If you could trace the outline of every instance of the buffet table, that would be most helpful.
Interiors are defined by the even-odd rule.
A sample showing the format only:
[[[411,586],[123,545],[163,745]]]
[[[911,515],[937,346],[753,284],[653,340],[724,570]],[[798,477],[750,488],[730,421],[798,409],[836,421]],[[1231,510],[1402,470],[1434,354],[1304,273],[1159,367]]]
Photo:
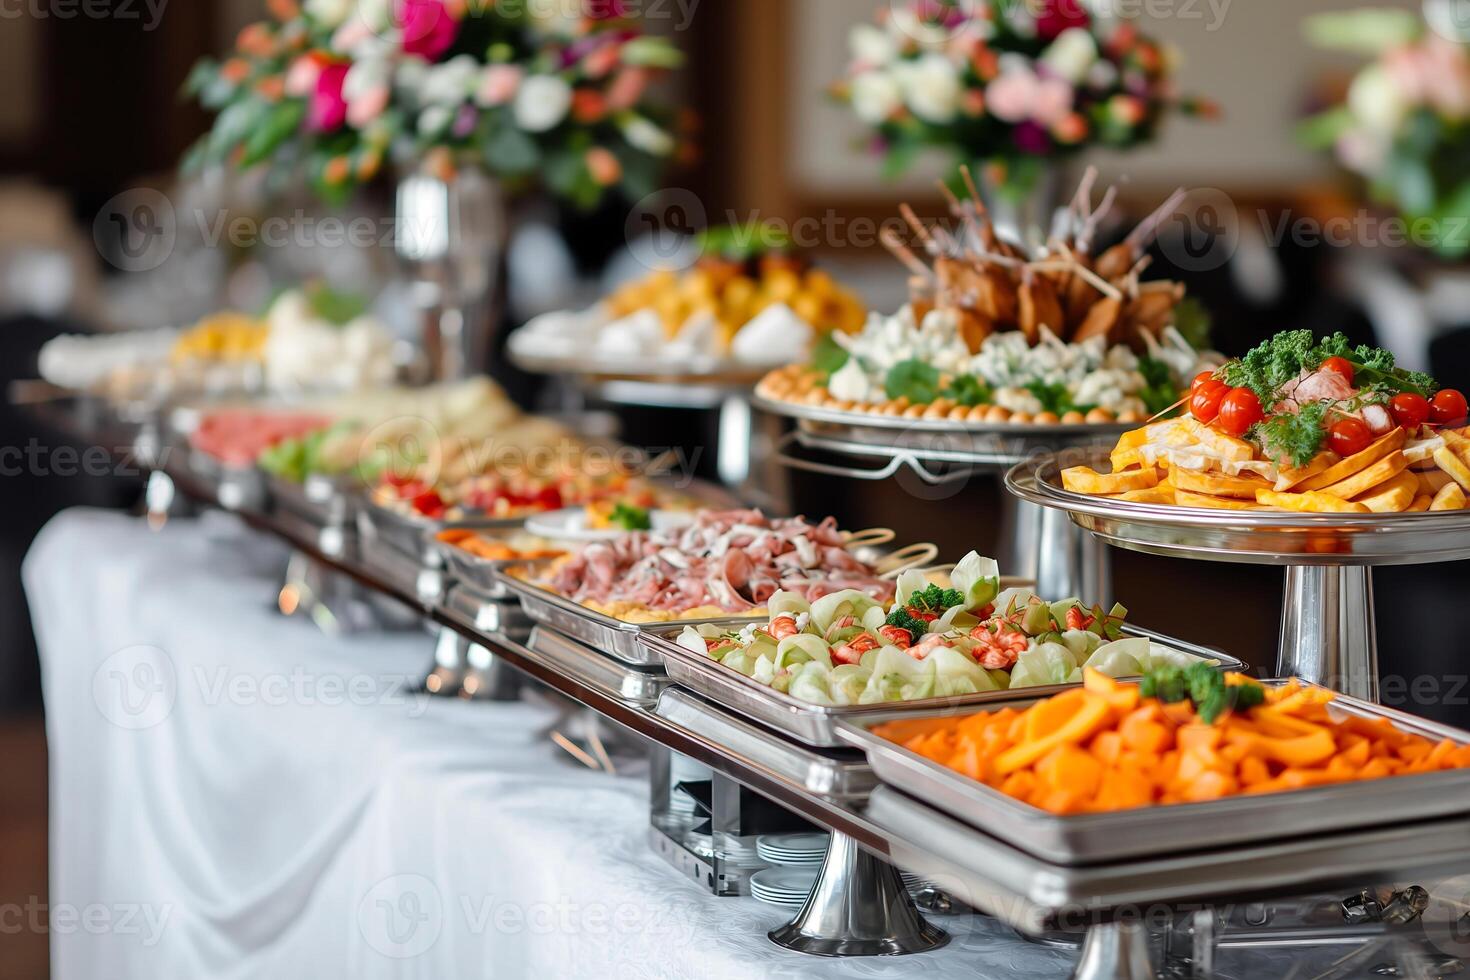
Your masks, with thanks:
[[[274,610],[281,546],[224,515],[170,521],[156,533],[140,520],[97,511],[70,511],[45,528],[23,570],[42,655],[52,768],[51,905],[78,912],[72,929],[53,928],[53,965],[57,977],[258,976],[663,976],[704,977],[901,975],[918,968],[937,977],[1067,976],[1076,954],[1026,943],[989,918],[947,916],[938,920],[953,938],[947,947],[916,959],[825,961],[780,950],[764,937],[791,914],[744,898],[715,898],[660,861],[647,846],[647,781],[592,772],[571,761],[542,734],[554,715],[545,707],[428,698],[409,689],[431,657],[431,640],[419,631],[334,638]]]

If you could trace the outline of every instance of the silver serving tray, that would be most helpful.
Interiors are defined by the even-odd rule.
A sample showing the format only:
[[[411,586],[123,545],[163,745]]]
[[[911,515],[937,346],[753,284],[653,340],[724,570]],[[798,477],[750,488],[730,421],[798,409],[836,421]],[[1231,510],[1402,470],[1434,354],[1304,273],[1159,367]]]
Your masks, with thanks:
[[[374,503],[364,491],[358,498],[357,513],[359,528],[364,538],[375,538],[418,560],[427,568],[439,569],[443,567],[442,554],[436,546],[435,535],[448,529],[492,530],[521,528],[526,518],[470,519],[455,521],[435,520],[416,515],[406,514]]]
[[[687,691],[671,687],[663,691],[656,710],[658,715],[727,749],[733,750],[783,779],[823,797],[848,801],[865,799],[877,784],[877,779],[866,760],[850,753],[819,752],[745,721],[735,714]]]
[[[1080,464],[1109,470],[1108,451],[1072,449],[1056,455],[1044,455],[1017,465],[1006,476],[1007,489],[1027,502],[1069,512],[1074,523],[1119,547],[1162,556],[1263,564],[1326,565],[1368,565],[1443,562],[1470,558],[1470,511],[1387,514],[1320,514],[1267,511],[1231,511],[1123,501],[1067,491],[1061,484],[1060,469]]]
[[[351,522],[355,497],[352,493],[353,479],[349,476],[328,476],[321,474],[310,474],[304,481],[299,483],[262,470],[262,477],[266,484],[273,509],[277,513],[285,512],[303,520],[323,527],[345,525]]]
[[[698,625],[712,620],[685,620],[649,623],[626,622],[596,611],[516,576],[514,572],[531,566],[512,564],[496,571],[497,578],[508,591],[516,595],[531,618],[614,658],[631,665],[663,667],[664,661],[660,652],[642,643],[640,637],[654,629],[671,628],[681,629],[686,625]],[[766,618],[762,616],[729,617],[712,621],[718,624],[742,625]]]
[[[439,540],[434,534],[428,540],[439,554],[445,567],[452,578],[469,586],[485,597],[499,601],[519,599],[517,594],[508,589],[499,572],[504,569],[514,567],[538,568],[549,563],[555,559],[515,559],[495,560],[483,558],[450,543]]]
[[[229,466],[206,452],[190,447],[186,463],[189,474],[206,486],[221,508],[233,511],[259,511],[265,509],[270,499],[263,473],[254,466]]]
[[[1470,814],[1470,770],[1448,771],[1237,797],[1207,802],[1160,805],[1107,813],[1058,816],[1028,805],[874,734],[870,728],[888,721],[915,718],[914,712],[891,711],[837,723],[842,740],[865,752],[879,779],[1037,857],[1060,865],[1089,865],[1203,850],[1260,841],[1321,834]],[[1330,709],[1336,714],[1390,719],[1399,729],[1437,740],[1470,741],[1470,733],[1339,694]],[[1030,697],[1007,706],[1025,708],[1041,698]]]
[[[531,659],[605,695],[626,702],[642,706],[653,706],[670,682],[662,672],[643,670],[619,663],[568,637],[538,625],[533,628],[524,649]]]
[[[1033,701],[1078,685],[1057,685],[869,705],[825,706],[813,704],[783,693],[678,644],[676,639],[684,624],[658,624],[642,633],[641,641],[660,657],[672,681],[754,718],[806,744],[819,747],[838,747],[850,744],[839,731],[839,723],[845,720],[858,724],[869,724],[869,718],[964,712],[976,706],[1002,702]],[[1217,662],[1220,670],[1245,671],[1244,663],[1220,651],[1169,638],[1153,632],[1125,625],[1124,632],[1133,636],[1145,636],[1161,645]]]
[[[477,632],[522,641],[530,634],[534,624],[517,603],[501,601],[480,593],[468,586],[461,584],[448,587],[443,602],[444,611]]]

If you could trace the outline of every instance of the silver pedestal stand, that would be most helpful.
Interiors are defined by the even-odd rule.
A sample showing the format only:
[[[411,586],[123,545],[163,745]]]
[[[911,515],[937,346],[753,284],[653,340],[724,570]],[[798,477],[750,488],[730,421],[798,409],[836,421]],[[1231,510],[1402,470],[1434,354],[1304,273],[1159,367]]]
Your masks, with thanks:
[[[756,398],[753,404],[762,411],[795,419],[797,426],[776,445],[776,458],[787,467],[837,477],[874,481],[897,478],[920,499],[943,499],[956,495],[971,478],[1003,473],[1038,452],[1115,442],[1128,425],[1003,425],[890,417]],[[1092,536],[1082,533],[1065,515],[1010,494],[1003,494],[999,520],[1001,541],[997,557],[1006,574],[1033,581],[1042,595],[1074,596],[1105,605],[1113,601],[1110,563],[1105,549]],[[867,468],[820,462],[795,454],[796,448],[882,464]]]
[[[1306,514],[1259,511],[1224,511],[1124,502],[1065,491],[1060,482],[1060,468],[1075,465],[1107,466],[1107,453],[1072,451],[1058,456],[1046,455],[1016,466],[1007,476],[1007,487],[1023,500],[1069,514],[1072,522],[1111,545],[1149,554],[1214,561],[1285,566],[1285,591],[1277,676],[1295,676],[1372,702],[1378,699],[1378,669],[1371,566],[1444,562],[1470,558],[1470,512],[1397,514]]]
[[[949,941],[949,935],[925,921],[917,910],[897,869],[861,848],[851,836],[834,832],[814,887],[793,921],[768,933],[773,943],[798,952],[822,956],[873,956],[917,953],[940,948]]]

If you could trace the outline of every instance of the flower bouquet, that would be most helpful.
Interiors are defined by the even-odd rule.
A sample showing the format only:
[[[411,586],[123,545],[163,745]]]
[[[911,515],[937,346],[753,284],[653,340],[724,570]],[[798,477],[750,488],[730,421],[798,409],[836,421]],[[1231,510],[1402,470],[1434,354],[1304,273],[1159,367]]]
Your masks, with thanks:
[[[1470,252],[1470,235],[1465,216],[1470,213],[1470,46],[1429,30],[1420,18],[1404,10],[1364,10],[1312,17],[1307,22],[1308,37],[1321,47],[1365,53],[1375,59],[1355,76],[1342,103],[1306,120],[1299,130],[1304,143],[1319,149],[1332,150],[1341,164],[1367,181],[1372,199],[1397,210],[1410,223],[1411,239],[1453,259]]]
[[[224,162],[242,168],[266,164],[285,172],[305,171],[315,189],[331,201],[376,176],[386,159],[417,165],[446,180],[460,167],[474,166],[512,185],[540,178],[555,192],[583,207],[594,206],[608,188],[619,187],[635,198],[655,190],[657,170],[680,148],[666,114],[650,104],[646,90],[657,75],[680,64],[682,55],[666,41],[642,35],[619,0],[569,0],[554,5],[472,0],[269,0],[271,18],[244,28],[230,57],[199,62],[186,84],[186,93],[219,114],[213,127],[190,152],[185,166]]]
[[[1092,14],[1080,0],[1037,0],[1029,4],[1006,0],[894,0],[877,23],[856,25],[851,34],[852,60],[847,77],[833,89],[875,133],[873,148],[886,156],[885,172],[892,177],[904,171],[923,148],[940,147],[953,151],[962,163],[983,162],[989,182],[1014,199],[1029,193],[1050,161],[1078,153],[1092,145],[1127,149],[1151,140],[1170,109],[1212,114],[1209,103],[1175,96],[1172,78],[1176,60],[1170,49],[1140,34],[1133,24]]]

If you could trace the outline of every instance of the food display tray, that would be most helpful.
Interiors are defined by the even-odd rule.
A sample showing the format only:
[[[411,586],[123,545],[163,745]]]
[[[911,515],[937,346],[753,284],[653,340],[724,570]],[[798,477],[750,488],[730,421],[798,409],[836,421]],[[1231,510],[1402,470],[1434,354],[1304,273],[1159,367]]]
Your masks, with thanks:
[[[531,566],[513,564],[497,571],[499,581],[519,598],[526,612],[531,618],[614,658],[630,665],[664,667],[664,658],[658,650],[645,644],[641,638],[654,630],[674,629],[676,633],[685,626],[711,622],[707,619],[640,623],[627,622],[596,611],[518,577],[516,571],[531,571]],[[718,624],[729,624],[736,627],[765,619],[763,614],[758,617],[729,617],[713,621]]]
[[[302,483],[261,471],[273,509],[277,514],[286,513],[320,527],[347,525],[352,519],[354,498],[350,491],[351,477],[331,477],[320,474],[310,474]]]
[[[773,773],[819,796],[846,801],[864,800],[878,783],[873,771],[863,756],[850,751],[822,752],[797,743],[744,720],[730,711],[692,693],[675,687],[669,687],[661,694],[656,711],[660,716],[764,767]]]
[[[518,603],[497,600],[465,585],[461,584],[448,586],[443,603],[444,611],[468,627],[481,633],[521,640],[528,636],[535,623],[526,616]]]
[[[524,517],[496,519],[490,518],[443,521],[405,514],[375,503],[365,494],[361,494],[357,502],[357,518],[363,538],[376,538],[405,554],[415,557],[427,567],[437,569],[443,567],[442,554],[436,546],[435,535],[450,529],[483,530],[506,530],[520,528],[524,523]]]
[[[1123,501],[1065,490],[1060,477],[1061,469],[1084,464],[1106,473],[1110,468],[1108,451],[1073,449],[1057,454],[1045,454],[1016,465],[1006,476],[1007,488],[1028,503],[1068,511],[1074,523],[1119,547],[1162,556],[1263,564],[1355,566],[1443,562],[1470,558],[1470,510],[1392,514],[1332,514],[1219,510]]]
[[[682,647],[675,640],[684,627],[679,624],[657,624],[639,637],[661,660],[672,681],[753,718],[805,744],[820,747],[837,747],[849,744],[839,731],[839,723],[845,721],[866,725],[871,718],[950,713],[999,702],[1033,701],[1077,685],[1062,685],[989,692],[905,702],[841,706],[818,706],[783,693],[729,668],[710,658]],[[1244,671],[1244,663],[1221,652],[1126,625],[1123,632],[1132,636],[1144,636],[1164,646],[1216,661],[1222,670]]]
[[[1220,848],[1267,839],[1283,839],[1470,814],[1470,770],[1446,771],[1308,788],[1287,792],[1239,796],[1206,802],[1163,805],[1103,813],[1060,816],[1035,808],[874,734],[870,729],[885,722],[915,719],[915,712],[893,710],[838,722],[841,739],[865,752],[880,780],[1044,860],[1061,865],[1087,865]],[[1439,741],[1470,742],[1470,733],[1340,694],[1328,709],[1337,714],[1391,720],[1399,729]],[[1023,709],[1041,698],[1029,696],[1007,706]]]
[[[621,664],[578,642],[538,624],[532,629],[524,648],[530,657],[545,666],[615,699],[645,707],[654,705],[670,682],[662,672]]]
[[[257,511],[265,509],[270,499],[263,473],[253,465],[239,466],[225,464],[216,457],[190,447],[187,458],[187,469],[190,475],[204,486],[222,508],[233,511]]]
[[[499,574],[501,570],[512,567],[537,568],[549,563],[554,559],[511,559],[497,560],[483,558],[448,542],[438,540],[436,536],[430,536],[429,541],[439,554],[445,567],[452,578],[467,585],[486,598],[498,601],[518,601],[518,595],[507,587],[504,580]]]

